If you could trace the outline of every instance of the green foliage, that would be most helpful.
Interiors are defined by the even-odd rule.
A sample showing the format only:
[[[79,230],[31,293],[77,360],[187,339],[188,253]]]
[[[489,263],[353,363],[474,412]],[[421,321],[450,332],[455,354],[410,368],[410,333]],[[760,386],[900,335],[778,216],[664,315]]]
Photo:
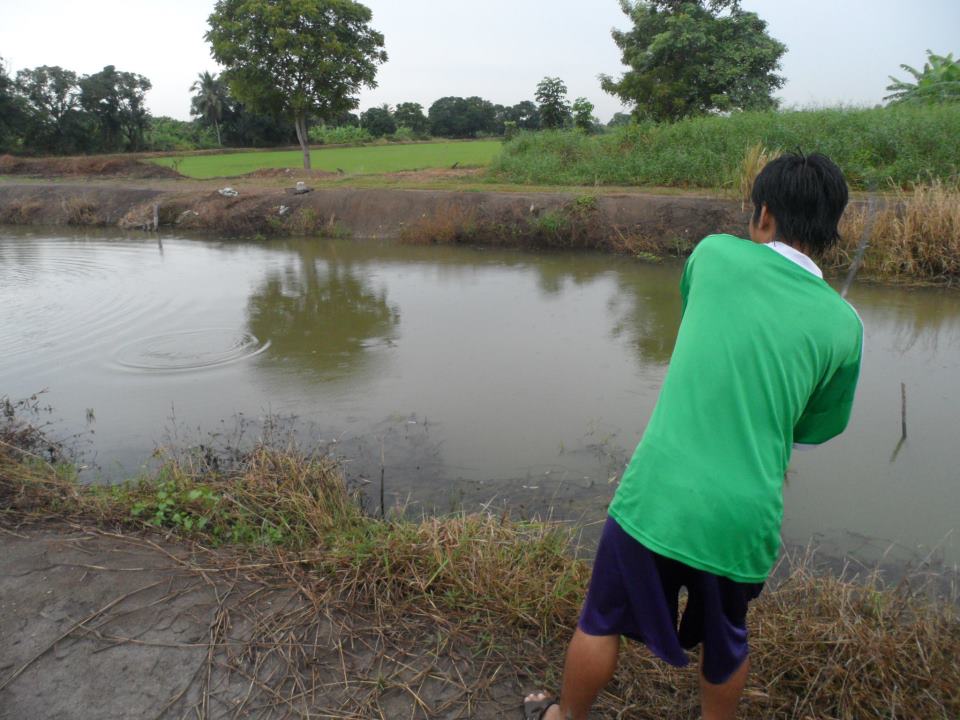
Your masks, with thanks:
[[[491,169],[507,181],[540,184],[581,185],[649,185],[717,188],[732,185],[748,149],[760,143],[771,151],[794,150],[825,153],[838,163],[854,187],[877,187],[890,180],[903,186],[919,178],[951,178],[960,170],[960,104],[933,106],[898,106],[888,108],[736,113],[728,117],[701,117],[670,124],[640,123],[614,129],[603,135],[588,136],[578,132],[523,133],[507,144]]]
[[[570,107],[566,100],[567,88],[564,82],[559,77],[545,77],[537,86],[535,98],[539,104],[539,110],[541,125],[544,129],[554,129],[563,128],[570,116]]]
[[[307,117],[313,117],[325,122],[357,107],[361,87],[375,87],[377,66],[387,61],[383,35],[368,26],[373,16],[369,8],[352,0],[218,0],[209,20],[210,28],[205,37],[211,44],[213,57],[226,68],[224,75],[234,97],[256,110],[293,119],[304,155],[304,166],[309,168]]]
[[[420,139],[420,136],[408,127],[399,126],[389,138],[390,141],[395,142],[411,142]]]
[[[82,78],[79,82],[80,92],[80,105],[96,122],[99,132],[100,144],[97,149],[105,151],[125,150],[134,151],[143,149],[145,133],[149,124],[149,115],[145,105],[145,94],[153,86],[145,76],[129,72],[117,71],[113,65],[107,65],[99,72]]]
[[[786,46],[767,35],[765,22],[755,13],[742,11],[737,0],[637,0],[621,0],[621,8],[634,25],[627,31],[613,30],[613,39],[622,52],[622,62],[630,68],[619,80],[601,75],[602,88],[634,107],[638,117],[662,121],[672,120],[719,111],[771,109],[776,105],[771,93],[783,85],[784,79],[775,73]]]
[[[411,131],[416,138],[424,138],[429,136],[429,121],[423,110],[423,107],[419,103],[406,102],[397,105],[394,112],[394,118],[398,127],[407,128]]]
[[[243,104],[231,99],[229,107],[225,114],[221,128],[224,144],[233,147],[264,147],[295,144],[297,139],[294,127],[287,121],[266,113],[255,112]]]
[[[203,121],[214,126],[216,133],[218,145],[222,145],[220,123],[229,104],[228,90],[224,82],[218,77],[206,71],[199,74],[198,78],[191,86],[190,90],[195,93],[191,101],[191,115],[199,116]]]
[[[186,151],[198,149],[212,149],[218,147],[218,140],[212,127],[203,125],[196,121],[184,121],[162,116],[151,118],[150,126],[145,135],[145,149],[152,151]]]
[[[0,152],[8,152],[20,149],[23,128],[27,121],[25,108],[21,97],[16,93],[14,83],[8,75],[4,66],[2,58],[0,58]]]
[[[484,135],[497,134],[497,109],[491,102],[475,96],[470,98],[452,97],[441,98],[431,105],[428,114],[431,135],[436,137],[457,138],[472,138]]]
[[[339,127],[315,126],[310,128],[309,135],[311,142],[324,145],[359,145],[370,142],[374,139],[367,129],[348,125]]]
[[[388,105],[370,108],[361,115],[361,125],[369,134],[375,138],[391,135],[397,130],[397,124],[393,115]]]
[[[540,110],[536,104],[528,100],[529,101],[523,101],[511,107],[503,107],[500,114],[503,122],[513,122],[519,130],[538,130],[541,126]]]
[[[912,83],[899,80],[891,76],[892,84],[885,89],[893,93],[884,98],[892,103],[933,104],[960,101],[960,60],[954,60],[951,52],[945,56],[936,55],[927,49],[928,60],[921,72],[908,65],[901,65],[902,69],[910,73],[916,81]]]
[[[188,484],[169,477],[162,471],[158,479],[147,488],[144,496],[134,501],[130,510],[131,516],[141,519],[152,526],[174,528],[188,533],[204,531],[218,509],[219,497],[208,486]]]
[[[82,150],[86,144],[84,136],[90,129],[79,107],[79,79],[76,73],[57,66],[41,66],[36,68],[20,70],[17,74],[16,87],[22,97],[27,116],[27,122],[23,124],[25,145],[39,151],[65,154]]]
[[[579,97],[574,102],[572,107],[574,127],[584,131],[591,132],[595,125],[595,120],[593,116],[594,106],[587,98]]]

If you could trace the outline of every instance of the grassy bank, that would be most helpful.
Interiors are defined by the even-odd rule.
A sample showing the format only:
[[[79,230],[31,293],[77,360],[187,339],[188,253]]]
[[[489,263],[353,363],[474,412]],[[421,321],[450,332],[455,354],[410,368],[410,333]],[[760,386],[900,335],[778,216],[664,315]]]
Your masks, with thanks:
[[[484,646],[491,673],[508,666],[535,686],[557,682],[556,670],[586,586],[589,567],[570,552],[571,531],[553,524],[480,514],[412,520],[392,515],[382,519],[364,514],[346,488],[334,462],[290,447],[261,444],[246,452],[222,457],[199,451],[164,454],[157,470],[124,486],[108,488],[78,485],[74,468],[37,429],[17,418],[21,409],[6,401],[0,439],[0,521],[8,525],[46,517],[66,518],[91,526],[159,529],[188,541],[238,545],[269,560],[262,567],[282,567],[300,591],[316,598],[333,598],[355,612],[374,611],[385,633],[402,634],[405,617],[429,618],[448,637],[469,637]],[[888,589],[873,578],[857,582],[813,573],[808,563],[797,562],[778,585],[764,594],[751,614],[754,671],[741,714],[744,718],[891,717],[955,718],[960,712],[960,622],[953,605],[934,602],[908,582]],[[616,680],[601,700],[602,717],[676,717],[696,699],[696,672],[666,669],[633,644],[626,649]]]
[[[920,179],[955,177],[960,170],[960,104],[939,106],[738,113],[730,116],[697,118],[670,124],[640,124],[603,135],[589,136],[573,131],[524,134],[506,144],[490,170],[502,179],[520,183],[572,185],[643,185],[715,188],[736,188],[741,165],[747,150],[759,144],[773,151],[801,149],[806,152],[822,152],[836,160],[855,188],[886,187],[890,180],[902,186]]]
[[[312,169],[329,172],[362,175],[439,168],[487,166],[500,151],[501,141],[475,141],[471,142],[442,142],[313,149],[311,153]],[[265,151],[234,153],[175,156],[152,159],[154,163],[172,169],[190,178],[233,177],[265,169],[302,168],[302,155],[300,151]]]

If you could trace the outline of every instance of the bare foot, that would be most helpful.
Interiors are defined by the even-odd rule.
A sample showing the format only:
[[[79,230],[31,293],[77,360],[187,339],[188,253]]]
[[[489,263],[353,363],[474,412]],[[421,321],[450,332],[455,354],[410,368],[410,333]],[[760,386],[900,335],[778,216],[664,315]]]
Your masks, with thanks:
[[[537,720],[561,720],[560,706],[557,704],[553,704],[540,715],[532,715]],[[542,692],[537,692],[526,696],[524,699],[525,708],[529,703],[541,703],[552,698],[549,694]]]

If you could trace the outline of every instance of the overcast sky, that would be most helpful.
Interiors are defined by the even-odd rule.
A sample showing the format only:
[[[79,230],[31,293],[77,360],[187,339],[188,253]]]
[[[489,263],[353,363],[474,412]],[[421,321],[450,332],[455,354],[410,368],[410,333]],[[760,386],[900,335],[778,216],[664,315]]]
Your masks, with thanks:
[[[561,77],[569,87],[570,99],[584,95],[596,105],[596,114],[605,121],[621,108],[617,100],[601,91],[597,74],[617,75],[624,70],[609,30],[628,24],[615,0],[365,0],[374,13],[373,26],[385,35],[390,61],[378,72],[379,87],[361,94],[361,109],[384,103],[419,102],[426,108],[442,95],[479,96],[506,105],[533,98],[536,83],[546,75]],[[108,64],[147,76],[154,83],[147,102],[152,113],[189,120],[189,88],[199,71],[218,71],[202,35],[215,0],[0,0],[0,54],[9,72],[40,65],[57,65],[88,75]],[[900,63],[922,67],[927,47],[939,54],[960,52],[960,0],[743,0],[742,5],[768,21],[770,34],[788,46],[781,70],[787,81],[779,95],[788,106],[871,105],[882,101],[890,74],[904,77]]]

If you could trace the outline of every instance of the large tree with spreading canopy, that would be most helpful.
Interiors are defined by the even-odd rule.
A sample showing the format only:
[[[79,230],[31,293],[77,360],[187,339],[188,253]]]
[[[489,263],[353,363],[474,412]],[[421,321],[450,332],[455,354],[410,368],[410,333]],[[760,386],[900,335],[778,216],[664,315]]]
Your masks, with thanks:
[[[771,93],[783,86],[784,78],[776,73],[787,47],[766,33],[766,23],[756,13],[744,11],[736,0],[620,0],[622,11],[632,20],[632,30],[613,30],[613,39],[622,52],[622,62],[630,68],[618,81],[609,76],[601,76],[602,88],[634,108],[635,117],[669,121],[712,112],[742,109],[771,109],[777,105]]]
[[[358,106],[358,93],[362,87],[375,87],[377,67],[387,60],[383,35],[371,28],[372,11],[355,0],[218,0],[208,21],[210,28],[205,37],[211,43],[213,58],[226,68],[222,76],[234,97],[256,110],[289,117],[294,123],[303,154],[304,168],[310,169],[307,122],[310,117],[327,122]]]

